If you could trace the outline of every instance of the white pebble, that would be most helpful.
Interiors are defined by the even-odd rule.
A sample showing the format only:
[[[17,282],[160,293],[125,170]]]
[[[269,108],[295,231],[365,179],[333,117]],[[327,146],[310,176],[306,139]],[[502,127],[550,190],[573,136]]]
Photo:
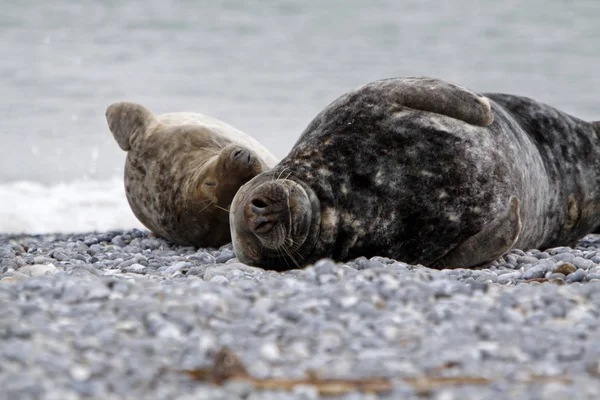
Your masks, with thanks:
[[[346,309],[352,307],[358,303],[359,299],[357,296],[346,296],[339,299],[339,304],[340,302],[341,307]]]
[[[91,375],[91,371],[89,367],[79,364],[77,364],[70,368],[70,374],[72,378],[76,381],[85,381],[89,379]]]
[[[33,265],[26,265],[18,269],[18,271],[29,276],[34,277],[56,274],[59,270],[52,264],[35,264]]]
[[[226,277],[221,275],[219,275],[212,277],[209,282],[222,283],[220,284],[229,283],[229,281]]]
[[[260,353],[263,358],[271,362],[279,361],[281,358],[280,350],[276,344],[272,342],[268,342],[263,344],[260,349]]]
[[[304,384],[301,384],[294,386],[293,391],[294,395],[299,399],[304,400],[314,400],[319,399],[319,393],[316,387],[312,385]]]

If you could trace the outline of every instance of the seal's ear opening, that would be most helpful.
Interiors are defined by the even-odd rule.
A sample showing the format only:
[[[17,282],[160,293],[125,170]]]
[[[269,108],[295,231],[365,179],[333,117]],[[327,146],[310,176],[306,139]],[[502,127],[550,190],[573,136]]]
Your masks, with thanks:
[[[133,141],[138,134],[145,132],[147,128],[155,119],[154,114],[149,110],[141,105],[130,102],[120,102],[109,105],[105,113],[109,128],[118,144],[124,151],[129,151]]]

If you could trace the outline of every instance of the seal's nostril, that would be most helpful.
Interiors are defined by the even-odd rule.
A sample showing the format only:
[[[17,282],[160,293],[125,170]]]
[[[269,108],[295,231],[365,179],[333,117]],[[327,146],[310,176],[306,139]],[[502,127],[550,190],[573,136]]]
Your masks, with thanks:
[[[253,199],[251,202],[253,206],[254,206],[258,208],[266,208],[268,204],[262,200],[260,199]]]
[[[254,222],[254,229],[255,233],[260,233],[264,234],[268,233],[272,230],[275,225],[275,221],[263,218],[257,218]]]
[[[235,151],[232,154],[233,158],[236,159],[243,153],[243,150],[241,149],[239,149]]]

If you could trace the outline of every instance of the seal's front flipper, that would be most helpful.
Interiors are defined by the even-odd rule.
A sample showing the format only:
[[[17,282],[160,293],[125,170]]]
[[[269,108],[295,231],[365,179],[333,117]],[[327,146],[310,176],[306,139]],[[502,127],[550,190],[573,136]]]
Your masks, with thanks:
[[[418,110],[430,112],[448,116],[478,126],[489,126],[493,121],[493,114],[491,110],[489,99],[465,88],[439,79],[424,77],[408,77],[387,79],[372,83],[373,85],[382,86],[391,94],[391,98],[396,104]]]
[[[121,148],[125,151],[129,151],[134,141],[140,132],[145,132],[150,124],[156,120],[155,115],[148,109],[138,104],[130,102],[118,102],[109,106],[106,111],[106,118],[110,129],[115,139]]]
[[[465,268],[472,267],[495,260],[511,249],[517,240],[522,227],[519,212],[519,201],[516,196],[511,196],[508,206],[503,214],[487,225],[479,232],[460,244],[440,259],[432,264],[431,267],[436,268]]]

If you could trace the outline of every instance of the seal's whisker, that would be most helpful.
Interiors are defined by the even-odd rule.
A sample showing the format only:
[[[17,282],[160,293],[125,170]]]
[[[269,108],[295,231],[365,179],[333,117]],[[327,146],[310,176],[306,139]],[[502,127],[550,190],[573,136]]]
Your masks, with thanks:
[[[286,167],[281,171],[280,172],[278,176],[275,180],[280,180],[281,178],[281,177],[285,171],[289,169],[290,168]]]
[[[217,141],[214,137],[211,137],[211,141],[217,146],[221,149],[223,149],[225,146]]]
[[[293,256],[285,246],[282,246],[281,248],[292,261],[296,267],[297,268],[301,268],[299,264]]]
[[[288,241],[289,249],[287,249],[296,255],[302,260],[304,260],[304,256],[298,251],[297,246],[298,248],[298,243],[290,236],[289,236],[285,239]]]
[[[213,204],[214,203],[210,202],[199,211],[198,210],[198,214],[199,214]]]
[[[229,212],[229,209],[224,208],[217,205],[218,204],[213,203],[213,205],[219,209],[220,209],[226,212]]]
[[[286,269],[287,267],[289,269],[290,267],[286,257],[282,255],[281,248],[282,248],[281,246],[277,246],[275,249],[277,254],[277,258],[279,259],[283,259],[286,265]]]

